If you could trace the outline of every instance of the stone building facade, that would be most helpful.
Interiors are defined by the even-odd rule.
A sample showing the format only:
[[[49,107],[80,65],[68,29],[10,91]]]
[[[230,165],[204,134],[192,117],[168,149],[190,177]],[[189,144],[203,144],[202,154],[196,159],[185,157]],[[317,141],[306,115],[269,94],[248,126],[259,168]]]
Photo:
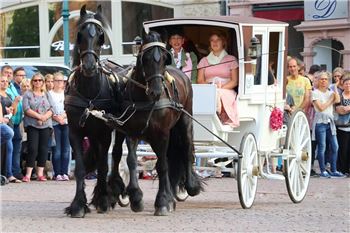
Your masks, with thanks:
[[[304,61],[307,71],[312,64],[321,65],[325,70],[332,71],[335,67],[340,66],[347,70],[350,70],[350,3],[346,0],[338,0],[320,1],[316,0],[300,1],[278,0],[267,0],[263,2],[254,0],[231,0],[229,4],[230,11],[230,15],[249,15],[288,22],[291,26],[289,32],[289,54],[298,57]],[[298,48],[302,45],[302,49]]]

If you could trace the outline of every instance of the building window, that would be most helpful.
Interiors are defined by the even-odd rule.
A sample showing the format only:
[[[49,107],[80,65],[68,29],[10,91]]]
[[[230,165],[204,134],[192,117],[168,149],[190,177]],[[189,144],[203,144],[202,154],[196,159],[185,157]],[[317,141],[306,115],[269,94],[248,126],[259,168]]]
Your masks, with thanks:
[[[141,36],[143,31],[143,22],[151,20],[154,20],[166,18],[170,18],[174,17],[174,12],[173,8],[169,8],[155,5],[140,3],[131,2],[123,1],[122,4],[122,20],[123,50],[123,54],[132,54],[131,45],[136,36]]]
[[[36,57],[40,57],[39,34],[39,11],[38,6],[32,6],[0,14],[1,21],[2,31],[0,35],[0,57],[7,58],[15,58]]]
[[[101,5],[103,14],[109,26],[112,27],[111,16],[111,1],[69,1],[69,8],[70,12],[75,11],[79,11],[83,5],[86,5],[86,9],[95,12],[98,5]],[[64,55],[63,30],[63,26],[62,24],[55,34],[51,44],[50,56],[55,57]],[[58,2],[56,3],[51,3],[48,8],[49,14],[49,25],[50,31],[53,26],[61,17],[62,8],[63,2]],[[79,16],[71,18],[69,22],[69,30],[70,34],[69,36],[70,46],[70,50],[73,50],[77,28],[76,27]],[[102,47],[101,55],[112,55],[112,49],[111,45],[110,40],[105,33],[105,43]]]

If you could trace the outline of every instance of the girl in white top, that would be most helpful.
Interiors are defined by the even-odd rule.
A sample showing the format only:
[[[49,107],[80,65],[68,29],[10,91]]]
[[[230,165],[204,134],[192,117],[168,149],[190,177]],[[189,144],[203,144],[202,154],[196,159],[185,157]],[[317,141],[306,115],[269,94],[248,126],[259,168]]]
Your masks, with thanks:
[[[62,73],[55,73],[53,76],[53,80],[54,84],[53,89],[49,93],[51,100],[52,98],[53,121],[53,125],[56,144],[55,150],[54,150],[52,162],[53,162],[54,174],[55,172],[54,178],[58,181],[69,181],[68,169],[70,150],[70,146],[69,141],[67,116],[64,107],[64,77]]]

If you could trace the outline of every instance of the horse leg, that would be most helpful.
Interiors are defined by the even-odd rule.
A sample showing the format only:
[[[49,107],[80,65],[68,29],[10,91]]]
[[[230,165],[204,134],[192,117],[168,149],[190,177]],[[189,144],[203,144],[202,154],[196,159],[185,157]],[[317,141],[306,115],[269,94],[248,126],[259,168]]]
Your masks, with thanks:
[[[129,183],[127,187],[127,192],[129,196],[131,210],[135,212],[139,212],[143,211],[144,207],[142,197],[143,199],[143,193],[139,186],[138,181],[137,160],[137,156],[136,151],[138,144],[138,140],[136,139],[132,139],[127,137],[126,140],[128,149],[128,153],[127,162],[130,174],[130,179]]]
[[[115,134],[115,141],[113,146],[112,157],[113,161],[112,162],[112,170],[108,180],[108,190],[111,207],[114,208],[116,204],[117,200],[122,206],[120,198],[126,197],[126,192],[124,183],[119,173],[119,164],[121,160],[123,152],[123,150],[122,145],[125,138],[125,135],[116,131]]]
[[[190,196],[194,196],[198,194],[202,189],[201,182],[199,178],[195,173],[193,169],[194,157],[193,153],[194,149],[193,145],[192,128],[192,123],[187,121],[184,117],[180,117],[180,118],[176,125],[172,129],[170,135],[169,145],[167,153],[169,169],[169,177],[173,193],[175,194],[178,186],[182,189],[185,185],[185,188]]]
[[[194,155],[193,132],[193,124],[192,119],[186,116],[182,115],[179,120],[179,122],[184,131],[182,139],[183,139],[183,146],[185,158],[184,159],[184,165],[186,170],[186,174],[185,187],[187,191],[187,192],[190,196],[194,196],[199,194],[202,189],[203,191],[202,183],[199,178],[198,176],[194,171],[193,167],[194,159]]]
[[[96,141],[99,139],[95,138],[90,140],[91,145],[97,153],[98,157],[97,162],[98,171],[97,178],[97,183],[94,189],[92,201],[91,202],[95,207],[98,213],[103,213],[107,212],[110,206],[107,190],[107,179],[106,181],[108,170],[108,150],[110,145],[111,139],[111,134],[106,134],[102,141]]]
[[[83,160],[83,154],[82,141],[83,137],[74,131],[74,129],[70,129],[69,135],[70,143],[75,154],[75,167],[76,189],[76,193],[74,198],[72,202],[69,207],[65,208],[65,213],[71,217],[80,218],[84,217],[86,213],[90,212],[90,211],[87,205],[87,200],[86,195],[84,190],[85,186],[84,178],[85,176],[85,168]]]
[[[156,143],[151,143],[152,148],[158,157],[156,165],[156,169],[159,177],[159,187],[155,202],[155,211],[154,216],[166,216],[175,206],[174,197],[171,189],[168,172],[168,165],[167,152],[169,141],[169,136],[164,138],[160,141],[158,137]]]

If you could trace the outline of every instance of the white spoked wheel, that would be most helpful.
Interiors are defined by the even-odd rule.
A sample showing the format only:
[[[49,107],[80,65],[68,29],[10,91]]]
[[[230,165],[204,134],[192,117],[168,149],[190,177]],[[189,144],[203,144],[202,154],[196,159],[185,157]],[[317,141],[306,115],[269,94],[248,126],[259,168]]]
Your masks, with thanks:
[[[125,185],[126,185],[129,183],[130,179],[130,175],[126,160],[126,156],[122,156],[121,160],[119,164],[119,172],[122,179]],[[129,205],[130,202],[129,199],[128,195],[120,195],[119,194],[118,203],[121,207],[125,207]]]
[[[240,203],[242,208],[246,209],[250,208],[253,204],[256,195],[258,174],[259,174],[258,157],[257,145],[255,137],[252,133],[247,133],[243,138],[240,146],[240,150],[242,157],[238,160],[237,177],[238,190]]]
[[[311,165],[311,140],[309,124],[305,114],[301,111],[296,111],[293,115],[290,120],[288,126],[285,148],[288,152],[288,156],[284,162],[284,172],[286,183],[287,188],[289,196],[294,203],[298,203],[302,201],[306,194],[308,187],[310,177]]]
[[[181,202],[185,201],[188,197],[189,196],[185,188],[183,187],[178,186],[176,191],[176,195],[175,196],[176,200]]]

